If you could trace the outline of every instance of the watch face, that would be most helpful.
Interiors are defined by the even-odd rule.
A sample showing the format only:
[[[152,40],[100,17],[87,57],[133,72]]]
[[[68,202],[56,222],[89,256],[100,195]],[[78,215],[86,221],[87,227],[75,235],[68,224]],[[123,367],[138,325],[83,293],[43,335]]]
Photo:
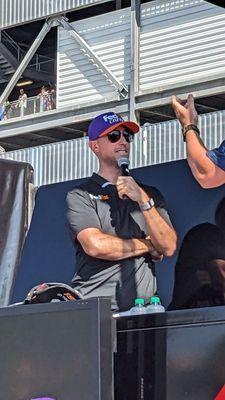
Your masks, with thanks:
[[[153,198],[150,198],[147,202],[141,205],[140,206],[140,207],[142,211],[146,211],[150,209],[154,206],[155,206],[155,202],[154,202]]]
[[[150,206],[153,207],[155,204],[154,200],[152,199],[154,198],[150,198],[149,201]]]

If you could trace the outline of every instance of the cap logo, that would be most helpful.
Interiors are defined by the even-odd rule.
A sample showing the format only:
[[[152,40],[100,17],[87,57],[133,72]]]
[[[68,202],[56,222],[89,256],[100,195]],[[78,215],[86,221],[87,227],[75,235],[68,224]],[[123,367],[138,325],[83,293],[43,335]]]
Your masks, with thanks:
[[[123,119],[115,114],[111,115],[104,115],[103,117],[104,121],[110,124],[112,124],[118,122],[122,122],[123,120]]]
[[[119,126],[123,125],[130,129],[134,133],[138,133],[139,129],[138,125],[134,122],[130,121],[124,121],[124,119],[119,115],[112,111],[102,114],[101,114],[94,118],[91,122],[88,128],[88,132],[89,140],[92,141],[97,140],[99,137],[104,136],[111,130],[115,127],[119,127]]]

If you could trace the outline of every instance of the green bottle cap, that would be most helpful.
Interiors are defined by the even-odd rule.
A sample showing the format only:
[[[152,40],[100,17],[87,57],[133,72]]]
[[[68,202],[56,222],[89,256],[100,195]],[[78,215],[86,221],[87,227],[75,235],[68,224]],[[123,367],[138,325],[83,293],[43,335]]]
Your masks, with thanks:
[[[135,307],[137,305],[141,305],[139,304],[144,305],[144,299],[140,298],[136,298],[135,301]]]
[[[150,304],[155,304],[153,303],[157,304],[161,304],[160,298],[157,296],[152,296],[150,299]]]

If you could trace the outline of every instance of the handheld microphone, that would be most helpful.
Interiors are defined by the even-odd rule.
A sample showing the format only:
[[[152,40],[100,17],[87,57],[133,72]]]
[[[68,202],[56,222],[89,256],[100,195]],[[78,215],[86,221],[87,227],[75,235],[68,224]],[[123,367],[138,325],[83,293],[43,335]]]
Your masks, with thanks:
[[[128,176],[130,175],[128,166],[129,166],[130,161],[129,160],[127,157],[122,157],[117,160],[119,168],[120,168],[121,174],[123,176]]]

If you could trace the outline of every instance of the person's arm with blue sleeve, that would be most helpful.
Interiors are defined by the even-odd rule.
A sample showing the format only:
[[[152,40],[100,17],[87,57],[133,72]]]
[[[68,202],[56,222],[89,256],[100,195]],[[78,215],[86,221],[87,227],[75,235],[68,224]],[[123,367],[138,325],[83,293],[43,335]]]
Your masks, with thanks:
[[[194,100],[193,95],[189,94],[186,101],[183,101],[176,96],[172,96],[172,105],[177,118],[181,124],[185,134],[184,140],[185,139],[187,151],[187,161],[195,178],[203,188],[211,188],[220,186],[225,183],[225,141],[221,143],[220,147],[218,149],[208,150],[205,146],[198,133],[197,134],[197,129],[198,117],[194,104]],[[194,129],[190,129],[189,125],[193,125]],[[186,126],[189,129],[185,132]]]

